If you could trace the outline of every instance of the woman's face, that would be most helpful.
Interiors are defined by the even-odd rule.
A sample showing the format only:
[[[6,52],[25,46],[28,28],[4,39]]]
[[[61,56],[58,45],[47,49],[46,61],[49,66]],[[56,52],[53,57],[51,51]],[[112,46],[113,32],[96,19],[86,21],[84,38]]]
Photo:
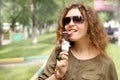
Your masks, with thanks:
[[[74,8],[70,10],[69,10],[64,19],[63,20],[63,24],[65,25],[65,29],[68,33],[69,35],[69,39],[72,41],[78,41],[82,39],[86,39],[85,38],[87,31],[87,26],[85,26],[85,20],[82,19],[84,19],[82,15],[81,14],[81,13],[78,8]],[[72,20],[70,20],[71,17]]]

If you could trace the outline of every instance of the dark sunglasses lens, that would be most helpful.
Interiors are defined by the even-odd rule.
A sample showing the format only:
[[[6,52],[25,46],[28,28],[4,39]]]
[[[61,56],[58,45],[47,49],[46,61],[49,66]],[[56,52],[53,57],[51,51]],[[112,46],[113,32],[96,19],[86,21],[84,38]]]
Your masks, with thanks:
[[[84,21],[82,16],[73,16],[73,22],[76,23],[83,23]]]
[[[71,19],[70,17],[65,17],[63,20],[63,25],[66,25],[70,23]]]

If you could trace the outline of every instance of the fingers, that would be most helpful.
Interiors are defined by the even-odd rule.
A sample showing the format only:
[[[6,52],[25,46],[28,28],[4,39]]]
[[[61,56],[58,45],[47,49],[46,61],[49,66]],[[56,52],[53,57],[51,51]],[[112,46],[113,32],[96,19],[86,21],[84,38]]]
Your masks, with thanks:
[[[62,67],[67,66],[68,62],[68,53],[66,52],[60,52],[59,57],[60,60],[57,61],[57,67]]]
[[[68,64],[68,53],[66,52],[60,52],[59,56],[57,57],[61,58],[61,60],[57,60],[57,64],[55,70],[57,73],[58,74],[60,75],[58,76],[64,76],[64,75],[66,72]]]
[[[61,61],[57,61],[57,66],[58,68],[67,66],[68,62],[69,61],[63,60],[59,60]]]
[[[68,60],[68,53],[66,52],[60,52],[59,56],[60,58],[60,59],[64,60]]]
[[[60,52],[60,55],[64,55],[68,56],[68,52],[63,51],[65,52]]]

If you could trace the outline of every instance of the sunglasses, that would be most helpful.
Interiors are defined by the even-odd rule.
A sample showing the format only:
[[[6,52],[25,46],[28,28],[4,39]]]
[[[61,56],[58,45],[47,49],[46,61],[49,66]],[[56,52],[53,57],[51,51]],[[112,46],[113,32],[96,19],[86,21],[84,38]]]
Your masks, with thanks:
[[[67,17],[63,18],[63,24],[64,26],[69,24],[71,21],[71,20],[76,24],[81,24],[85,21],[84,20],[83,16],[70,16],[72,17]]]

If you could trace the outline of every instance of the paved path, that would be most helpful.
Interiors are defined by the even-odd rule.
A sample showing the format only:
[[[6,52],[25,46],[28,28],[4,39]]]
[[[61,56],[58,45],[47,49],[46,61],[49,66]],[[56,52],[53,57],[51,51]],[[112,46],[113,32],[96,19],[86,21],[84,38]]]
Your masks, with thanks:
[[[2,45],[6,45],[10,43],[11,43],[11,41],[6,39],[7,40],[2,40]]]
[[[43,59],[39,60],[33,60],[21,62],[17,62],[13,63],[15,62],[11,63],[0,63],[0,67],[7,67],[14,66],[27,65],[31,65],[38,64],[42,64],[48,59]]]

